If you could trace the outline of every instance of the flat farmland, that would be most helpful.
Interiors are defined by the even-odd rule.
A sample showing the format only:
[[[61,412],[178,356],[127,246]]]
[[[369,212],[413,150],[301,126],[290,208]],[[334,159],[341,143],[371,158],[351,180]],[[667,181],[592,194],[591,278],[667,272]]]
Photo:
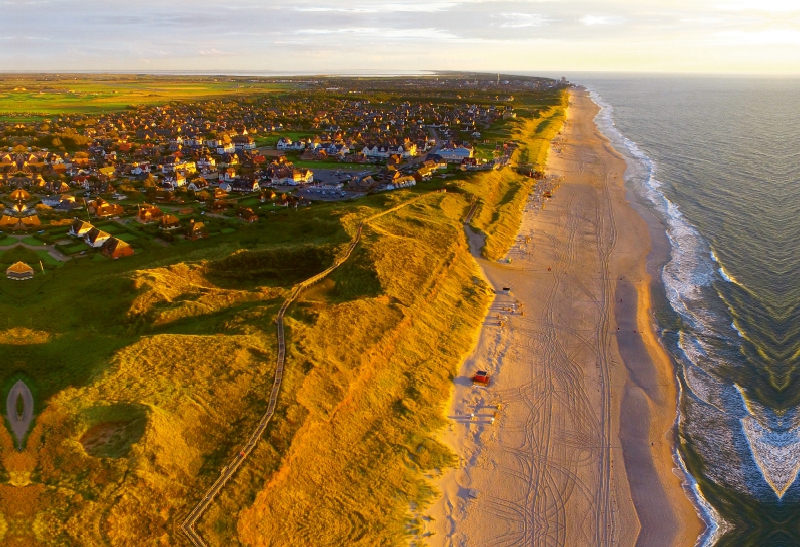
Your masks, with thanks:
[[[168,79],[150,78],[113,78],[103,79],[18,80],[7,80],[0,82],[0,118],[30,119],[61,114],[100,113],[123,110],[133,105],[161,104],[173,101],[192,101],[240,95],[273,93],[290,89],[290,84],[281,84],[207,79],[183,79],[172,77]]]

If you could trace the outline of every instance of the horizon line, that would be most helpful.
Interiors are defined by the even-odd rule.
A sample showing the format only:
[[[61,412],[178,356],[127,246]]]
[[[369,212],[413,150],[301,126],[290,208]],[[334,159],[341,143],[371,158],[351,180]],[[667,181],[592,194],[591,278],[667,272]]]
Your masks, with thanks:
[[[408,76],[426,76],[468,74],[478,74],[554,78],[553,74],[591,74],[659,76],[760,77],[800,77],[800,72],[795,72],[675,71],[607,70],[514,70],[455,70],[415,69],[389,71],[374,69],[360,69],[318,72],[312,71],[232,70],[185,70],[169,69],[144,71],[123,69],[117,70],[98,69],[74,70],[0,70],[0,76],[11,75],[111,75],[162,76],[256,77],[351,77],[367,75],[386,78]]]

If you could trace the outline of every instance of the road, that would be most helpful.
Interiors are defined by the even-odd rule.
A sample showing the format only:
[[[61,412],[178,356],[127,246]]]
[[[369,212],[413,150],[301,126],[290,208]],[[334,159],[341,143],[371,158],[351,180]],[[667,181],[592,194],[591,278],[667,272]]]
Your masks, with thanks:
[[[42,243],[41,245],[33,245],[21,242],[24,238],[30,237],[26,234],[22,235],[16,234],[14,235],[10,235],[9,237],[16,240],[16,242],[8,245],[0,245],[0,251],[9,250],[19,246],[35,251],[46,250],[50,256],[63,263],[71,258],[65,255],[64,255],[56,249],[54,245],[50,245]]]
[[[18,380],[12,387],[8,395],[6,403],[6,414],[12,430],[17,441],[17,448],[21,450],[23,446],[23,442],[33,418],[34,403],[33,396],[29,388],[22,380]],[[22,397],[23,405],[23,410],[21,415],[18,413],[17,404],[19,397]]]

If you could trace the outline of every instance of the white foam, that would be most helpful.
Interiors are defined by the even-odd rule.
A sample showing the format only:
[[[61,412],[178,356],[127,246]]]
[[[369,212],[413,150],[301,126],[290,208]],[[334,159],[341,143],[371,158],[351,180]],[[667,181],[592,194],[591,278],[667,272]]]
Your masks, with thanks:
[[[728,531],[733,527],[724,520],[703,495],[696,480],[688,471],[679,451],[675,450],[674,457],[684,475],[693,501],[700,517],[706,523],[706,529],[702,535],[696,540],[695,547],[711,547]]]

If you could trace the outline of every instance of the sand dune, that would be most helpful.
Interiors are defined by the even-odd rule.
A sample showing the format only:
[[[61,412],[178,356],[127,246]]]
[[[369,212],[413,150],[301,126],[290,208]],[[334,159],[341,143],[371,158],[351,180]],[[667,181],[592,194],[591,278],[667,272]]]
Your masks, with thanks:
[[[485,274],[498,293],[474,351],[457,379],[449,415],[452,425],[445,435],[463,461],[460,467],[442,477],[443,498],[429,510],[428,543],[435,546],[692,546],[702,527],[673,470],[671,426],[675,416],[675,390],[671,364],[654,335],[649,309],[650,280],[644,264],[651,247],[647,224],[627,202],[623,181],[626,164],[598,131],[593,120],[598,109],[583,90],[573,91],[566,126],[548,161],[548,175],[561,181],[552,199],[543,206],[530,203],[508,263],[480,262]],[[467,378],[479,368],[492,372],[492,384],[486,389],[473,387]]]

